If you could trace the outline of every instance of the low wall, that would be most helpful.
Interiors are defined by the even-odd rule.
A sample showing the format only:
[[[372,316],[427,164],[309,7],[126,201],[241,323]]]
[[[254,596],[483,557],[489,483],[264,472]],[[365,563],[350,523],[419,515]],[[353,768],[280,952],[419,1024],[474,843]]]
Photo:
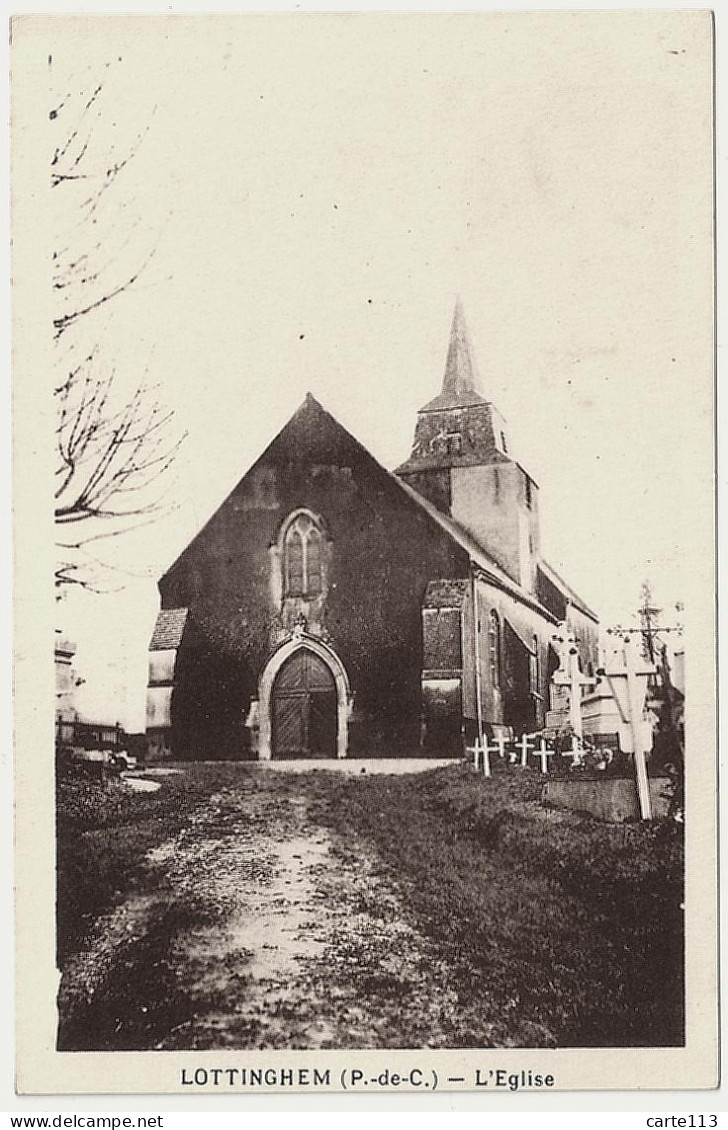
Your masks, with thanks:
[[[545,782],[543,798],[544,803],[557,807],[586,812],[606,821],[621,822],[640,819],[640,812],[636,781],[622,778],[599,777],[574,779],[552,778]],[[663,819],[668,815],[670,779],[664,777],[649,779],[653,819]]]

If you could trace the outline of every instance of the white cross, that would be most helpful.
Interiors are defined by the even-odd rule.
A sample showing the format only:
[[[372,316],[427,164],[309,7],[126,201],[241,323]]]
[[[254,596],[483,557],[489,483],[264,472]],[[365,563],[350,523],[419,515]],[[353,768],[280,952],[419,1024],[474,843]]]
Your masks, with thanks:
[[[541,773],[545,775],[548,771],[548,758],[554,756],[555,751],[549,749],[544,739],[541,737],[539,750],[534,751],[534,756],[541,760]]]
[[[475,770],[479,769],[480,754],[483,753],[483,768],[484,776],[488,778],[491,776],[490,756],[490,752],[487,741],[482,742],[480,738],[477,738],[473,747],[467,747],[467,752],[473,753],[474,765]]]
[[[520,761],[521,767],[525,768],[527,765],[527,758],[531,748],[529,737],[525,732],[521,737],[520,744],[521,759]]]
[[[581,765],[584,763],[585,752],[575,736],[572,736],[571,741],[572,745],[570,750],[562,750],[562,757],[570,757],[572,760],[572,769]]]
[[[498,750],[498,755],[500,759],[504,759],[505,755],[505,750],[506,740],[503,734],[498,734],[495,740],[497,744]]]

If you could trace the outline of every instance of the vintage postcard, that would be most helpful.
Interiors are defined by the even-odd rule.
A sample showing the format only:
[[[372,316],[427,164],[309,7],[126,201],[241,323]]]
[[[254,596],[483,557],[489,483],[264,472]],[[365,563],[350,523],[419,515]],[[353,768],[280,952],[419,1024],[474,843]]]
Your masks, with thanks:
[[[17,896],[17,1085],[19,1094],[187,1095],[474,1092],[495,1097],[588,1090],[702,1090],[718,1086],[715,545],[713,21],[710,11],[557,11],[18,16],[11,23]]]

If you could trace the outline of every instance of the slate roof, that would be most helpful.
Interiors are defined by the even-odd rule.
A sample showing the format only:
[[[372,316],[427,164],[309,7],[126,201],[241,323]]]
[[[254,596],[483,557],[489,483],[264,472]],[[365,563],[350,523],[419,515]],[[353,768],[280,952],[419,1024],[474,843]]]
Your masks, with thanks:
[[[423,607],[432,609],[445,608],[461,608],[466,598],[469,586],[469,581],[462,579],[441,579],[428,582],[423,602]]]
[[[171,649],[179,647],[188,615],[188,608],[161,610],[158,614],[149,647],[150,651]]]
[[[529,640],[525,638],[523,633],[506,617],[504,617],[504,621],[508,628],[520,643],[522,647],[532,655],[535,654],[534,651],[533,639]]]
[[[479,390],[480,379],[461,302],[458,298],[455,306],[441,393],[419,411],[426,412],[458,407],[464,407],[487,404],[486,400]]]
[[[538,566],[544,574],[557,588],[561,590],[567,600],[588,617],[598,622],[597,614],[586,605],[582,598],[578,596],[556,571],[553,567],[543,560],[539,560]]]

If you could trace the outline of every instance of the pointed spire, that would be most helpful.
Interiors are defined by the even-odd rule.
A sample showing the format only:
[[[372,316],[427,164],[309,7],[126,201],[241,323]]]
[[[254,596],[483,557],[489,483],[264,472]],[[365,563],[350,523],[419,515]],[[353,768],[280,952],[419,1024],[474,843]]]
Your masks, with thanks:
[[[464,393],[476,392],[477,371],[470,338],[461,301],[459,296],[455,305],[442,390],[442,395],[461,397]]]
[[[421,411],[426,411],[488,403],[478,389],[479,375],[461,301],[458,296],[455,304],[442,388],[440,395],[425,405]]]

